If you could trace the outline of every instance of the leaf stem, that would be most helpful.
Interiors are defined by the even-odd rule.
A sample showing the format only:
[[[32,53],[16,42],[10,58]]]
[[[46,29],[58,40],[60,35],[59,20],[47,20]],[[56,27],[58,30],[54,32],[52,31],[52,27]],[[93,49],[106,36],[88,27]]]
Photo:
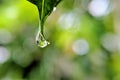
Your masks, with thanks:
[[[44,6],[45,2],[46,1],[42,0],[42,6],[41,4],[42,10],[40,15],[41,17],[41,33],[44,37],[44,10],[45,4]]]

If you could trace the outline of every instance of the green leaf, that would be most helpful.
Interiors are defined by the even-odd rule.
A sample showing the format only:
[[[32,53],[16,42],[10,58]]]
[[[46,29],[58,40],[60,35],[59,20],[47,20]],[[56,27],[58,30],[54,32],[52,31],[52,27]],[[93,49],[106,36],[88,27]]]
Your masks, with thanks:
[[[49,15],[50,15],[53,10],[53,8],[57,6],[58,4],[59,3],[63,0],[27,0],[29,1],[37,6],[39,11],[40,19],[43,23]]]
[[[29,1],[37,6],[39,13],[40,22],[39,29],[38,33],[36,37],[37,44],[41,47],[44,47],[48,45],[50,43],[46,41],[44,37],[44,24],[48,16],[50,15],[54,8],[55,7],[63,0],[27,0]]]

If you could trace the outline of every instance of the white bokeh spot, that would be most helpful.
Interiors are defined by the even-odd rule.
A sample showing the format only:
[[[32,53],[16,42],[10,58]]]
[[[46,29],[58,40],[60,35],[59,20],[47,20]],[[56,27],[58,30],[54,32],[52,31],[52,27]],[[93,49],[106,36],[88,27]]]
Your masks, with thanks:
[[[0,47],[0,64],[2,64],[6,62],[10,57],[10,54],[7,48],[3,47]]]
[[[109,1],[107,0],[92,0],[88,7],[88,9],[91,15],[95,16],[96,17],[100,17],[105,15],[109,13],[110,11],[109,7],[108,9],[109,5]]]
[[[76,41],[75,41],[72,46],[73,51],[78,55],[83,55],[87,54],[89,50],[89,46],[88,42],[84,39],[80,39]]]

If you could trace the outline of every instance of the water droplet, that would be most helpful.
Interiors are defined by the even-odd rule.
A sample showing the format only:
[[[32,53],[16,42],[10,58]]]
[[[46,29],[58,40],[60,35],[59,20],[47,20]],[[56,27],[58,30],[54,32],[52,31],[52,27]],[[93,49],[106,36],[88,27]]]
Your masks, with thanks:
[[[53,12],[56,11],[56,7],[54,7],[53,10]]]
[[[39,30],[36,36],[36,41],[39,47],[43,48],[50,44],[47,40],[46,42],[46,40],[43,35],[44,34],[41,34],[40,30]]]

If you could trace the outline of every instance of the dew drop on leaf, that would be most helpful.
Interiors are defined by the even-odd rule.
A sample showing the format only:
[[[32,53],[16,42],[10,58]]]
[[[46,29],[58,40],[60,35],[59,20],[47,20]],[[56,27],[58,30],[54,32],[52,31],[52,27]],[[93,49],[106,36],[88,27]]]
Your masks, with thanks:
[[[56,11],[56,7],[54,7],[53,10],[53,12]]]
[[[41,33],[40,28],[39,26],[38,32],[36,36],[36,42],[39,47],[43,48],[50,44],[45,38],[43,34]]]
[[[38,33],[36,37],[36,41],[38,46],[42,48],[46,47],[49,43],[50,44],[49,42],[45,40],[44,36],[40,33]]]

